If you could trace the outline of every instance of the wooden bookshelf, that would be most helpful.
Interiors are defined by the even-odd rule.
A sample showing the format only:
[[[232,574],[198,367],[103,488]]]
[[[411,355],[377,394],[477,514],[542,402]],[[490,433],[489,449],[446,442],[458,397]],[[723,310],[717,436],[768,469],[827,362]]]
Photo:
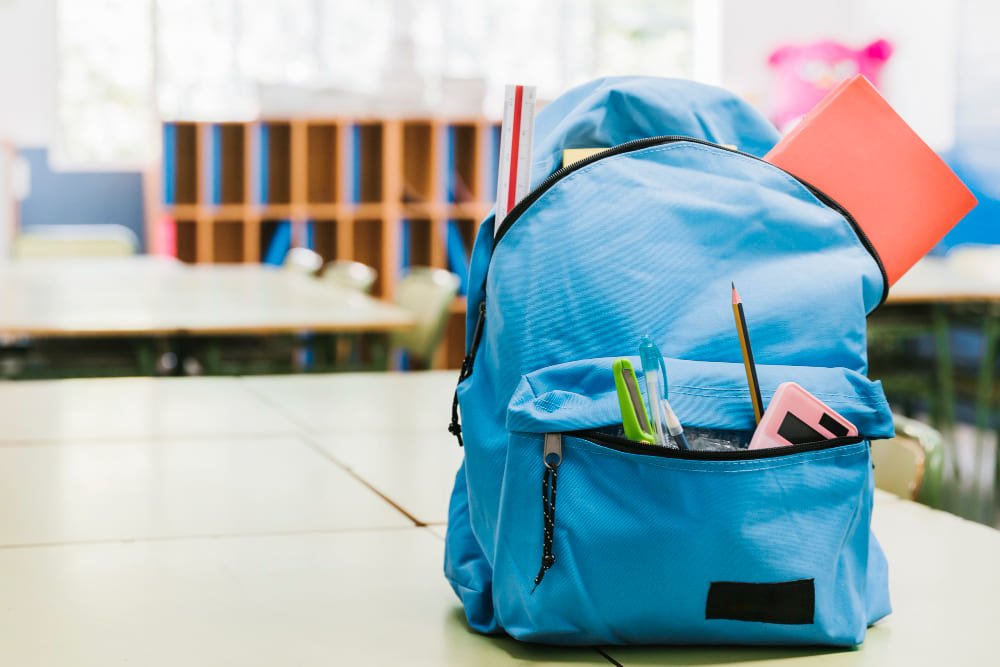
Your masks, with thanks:
[[[380,272],[373,293],[391,301],[397,283],[407,266],[425,265],[449,269],[466,279],[468,259],[477,227],[494,203],[499,122],[480,118],[314,118],[310,119],[267,119],[248,122],[168,122],[163,125],[163,161],[161,165],[164,213],[161,224],[173,227],[167,234],[150,234],[150,239],[173,238],[173,247],[152,250],[171,253],[187,263],[280,262],[289,246],[307,246],[318,252],[325,260],[346,259],[368,263]],[[443,343],[435,357],[435,368],[458,368],[464,352],[464,292],[453,305]]]

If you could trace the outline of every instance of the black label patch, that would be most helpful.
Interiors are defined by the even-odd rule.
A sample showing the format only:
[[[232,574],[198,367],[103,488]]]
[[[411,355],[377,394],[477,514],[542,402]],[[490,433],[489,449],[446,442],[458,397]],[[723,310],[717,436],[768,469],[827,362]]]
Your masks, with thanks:
[[[706,619],[720,619],[781,624],[812,624],[814,620],[815,593],[813,578],[793,581],[771,583],[711,582],[708,593],[706,607]]]

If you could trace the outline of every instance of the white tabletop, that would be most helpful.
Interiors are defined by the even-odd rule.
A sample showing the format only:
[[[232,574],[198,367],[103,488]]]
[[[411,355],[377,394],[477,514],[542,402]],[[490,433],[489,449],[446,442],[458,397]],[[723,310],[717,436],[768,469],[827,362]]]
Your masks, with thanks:
[[[162,257],[25,260],[0,263],[0,335],[61,336],[104,336],[190,333],[201,334],[254,334],[310,331],[386,331],[413,326],[413,316],[399,307],[308,277],[260,264],[217,265],[186,265]]]
[[[993,276],[941,257],[926,257],[916,264],[890,288],[887,303],[902,304],[908,303],[967,302],[1000,302],[1000,274]]]
[[[595,649],[541,647],[470,633],[441,569],[448,496],[462,453],[446,430],[455,373],[433,372],[245,378],[155,378],[0,382],[0,613],[0,664],[40,667],[113,665],[405,665],[611,664]],[[889,558],[894,613],[869,631],[866,643],[856,651],[813,648],[608,647],[601,650],[622,665],[665,665],[987,665],[996,661],[995,627],[1000,609],[1000,532],[878,492],[872,524]]]

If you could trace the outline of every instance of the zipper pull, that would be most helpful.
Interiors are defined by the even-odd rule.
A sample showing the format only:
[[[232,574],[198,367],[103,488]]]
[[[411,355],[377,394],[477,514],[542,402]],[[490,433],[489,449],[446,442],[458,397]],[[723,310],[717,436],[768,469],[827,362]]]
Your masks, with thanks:
[[[543,550],[540,568],[534,580],[533,592],[541,582],[546,572],[555,562],[553,547],[556,501],[556,488],[558,469],[562,459],[562,436],[558,433],[547,433],[544,438],[543,455],[544,470],[542,484],[543,534]]]
[[[562,436],[558,433],[547,433],[544,439],[543,462],[548,469],[555,469],[561,464],[562,456]]]

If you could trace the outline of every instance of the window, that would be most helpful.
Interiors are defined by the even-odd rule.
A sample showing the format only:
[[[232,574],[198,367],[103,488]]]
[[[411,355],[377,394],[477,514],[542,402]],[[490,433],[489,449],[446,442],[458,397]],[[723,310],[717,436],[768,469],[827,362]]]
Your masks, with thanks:
[[[151,157],[150,146],[154,139],[153,70],[151,0],[63,0],[58,7],[59,84],[57,93],[60,136],[53,157],[58,164],[78,164],[113,166],[146,161]]]
[[[692,0],[407,0],[94,0],[61,0],[58,14],[61,64],[59,97],[62,138],[56,152],[60,162],[81,165],[141,164],[156,158],[159,118],[246,118],[261,113],[290,113],[316,105],[352,110],[440,110],[448,99],[449,83],[480,79],[486,110],[500,108],[504,82],[516,81],[536,84],[543,99],[592,77],[615,74],[692,75]]]

